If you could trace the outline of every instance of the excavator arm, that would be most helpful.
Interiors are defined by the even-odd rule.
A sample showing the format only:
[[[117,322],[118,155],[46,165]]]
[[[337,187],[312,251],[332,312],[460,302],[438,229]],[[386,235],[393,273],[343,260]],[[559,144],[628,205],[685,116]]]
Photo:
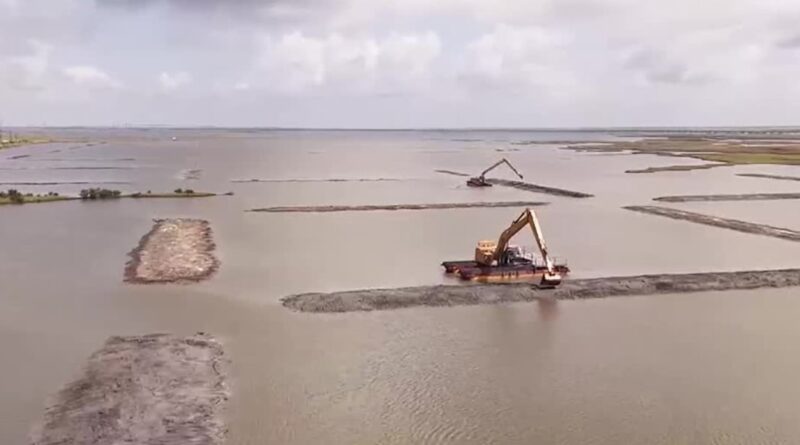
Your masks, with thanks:
[[[520,179],[524,179],[523,177],[513,166],[505,157],[499,161],[488,168],[481,173],[480,178],[483,179],[488,172],[501,165],[505,163]]]
[[[553,262],[549,255],[548,250],[541,229],[541,227],[535,213],[530,209],[526,209],[500,236],[492,253],[485,249],[483,255],[476,255],[476,261],[485,265],[490,266],[494,263],[499,261],[506,250],[511,239],[526,226],[530,225],[535,239],[545,264],[547,271],[542,280],[544,284],[559,284],[561,280],[561,276],[555,271],[555,267]]]

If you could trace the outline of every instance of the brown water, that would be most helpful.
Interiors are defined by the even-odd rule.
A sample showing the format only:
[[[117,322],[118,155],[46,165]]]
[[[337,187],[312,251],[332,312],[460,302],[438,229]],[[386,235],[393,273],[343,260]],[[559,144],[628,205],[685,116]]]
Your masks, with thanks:
[[[279,205],[375,204],[545,199],[553,204],[537,209],[552,251],[569,262],[576,276],[797,267],[800,247],[794,243],[620,210],[621,205],[647,204],[652,197],[676,194],[796,192],[796,183],[737,177],[740,172],[798,174],[795,168],[754,166],[643,175],[624,174],[624,170],[694,161],[646,156],[584,154],[545,146],[511,145],[522,140],[611,138],[607,135],[509,132],[278,132],[203,130],[73,130],[66,135],[108,142],[91,148],[73,142],[0,151],[0,181],[130,181],[119,189],[163,191],[180,187],[206,191],[235,191],[236,196],[191,200],[131,200],[0,207],[0,444],[24,443],[47,398],[78,373],[87,356],[111,334],[209,331],[225,340],[232,363],[234,393],[229,410],[229,444],[392,443],[797,443],[800,437],[795,411],[800,401],[797,315],[800,311],[800,290],[791,289],[478,307],[412,309],[373,313],[314,315],[293,313],[280,306],[279,298],[292,293],[447,282],[438,265],[443,259],[469,258],[475,240],[494,237],[519,213],[513,209],[307,214],[245,214],[244,209]],[[196,216],[211,221],[223,267],[209,282],[187,286],[134,286],[121,283],[126,255],[157,217]],[[462,178],[434,173],[435,168],[476,173],[501,156],[509,157],[531,182],[592,193],[595,199],[569,199],[495,187],[484,191],[465,187]],[[700,203],[675,207],[797,229],[800,202],[773,203]],[[394,178],[398,182],[347,182],[231,183],[249,179]],[[83,185],[17,186],[24,191],[77,192]],[[197,180],[181,179],[191,169],[203,170]],[[523,234],[518,242],[531,245],[530,235]]]

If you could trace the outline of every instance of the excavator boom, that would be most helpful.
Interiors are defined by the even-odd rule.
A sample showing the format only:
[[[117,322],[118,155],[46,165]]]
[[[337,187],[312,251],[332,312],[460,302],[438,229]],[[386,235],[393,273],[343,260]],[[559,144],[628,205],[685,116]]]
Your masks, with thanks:
[[[485,170],[477,177],[472,177],[467,181],[467,185],[474,186],[474,187],[487,186],[492,185],[485,181],[485,175],[497,167],[505,163],[520,179],[525,179],[507,159],[503,158]]]
[[[504,158],[499,161],[488,168],[481,173],[480,177],[485,177],[486,174],[495,168],[505,163],[520,179],[524,179],[524,178],[506,158]]]
[[[526,209],[507,229],[502,232],[496,244],[492,243],[480,243],[476,251],[476,262],[485,266],[491,266],[495,264],[499,264],[508,247],[510,240],[520,231],[526,226],[530,225],[547,270],[542,279],[543,284],[552,285],[560,284],[561,276],[556,272],[554,264],[549,255],[548,251],[540,225],[535,213],[530,209]]]

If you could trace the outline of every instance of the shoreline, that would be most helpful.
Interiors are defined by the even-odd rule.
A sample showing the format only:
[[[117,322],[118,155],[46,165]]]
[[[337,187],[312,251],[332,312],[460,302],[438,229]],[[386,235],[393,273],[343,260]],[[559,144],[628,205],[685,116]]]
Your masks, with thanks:
[[[571,300],[629,296],[642,296],[699,292],[800,286],[800,269],[781,269],[777,270],[670,274],[662,274],[566,280],[555,289],[545,289],[531,283],[440,285],[384,289],[371,289],[325,293],[307,293],[288,296],[281,299],[283,306],[293,311],[317,313],[333,313],[386,310],[424,306],[432,307],[496,304],[500,303],[529,302],[544,299]]]

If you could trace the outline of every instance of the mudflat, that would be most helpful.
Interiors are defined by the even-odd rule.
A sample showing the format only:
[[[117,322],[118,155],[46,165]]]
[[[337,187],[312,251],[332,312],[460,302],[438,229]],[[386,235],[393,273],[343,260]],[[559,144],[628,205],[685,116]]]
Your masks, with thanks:
[[[421,306],[454,306],[533,301],[540,299],[583,299],[622,296],[638,296],[695,292],[800,286],[800,269],[785,269],[779,270],[699,273],[685,274],[665,274],[568,280],[554,289],[545,288],[529,283],[448,285],[410,287],[391,289],[374,289],[327,293],[308,293],[290,296],[282,300],[284,307],[303,312],[343,312],[385,310]]]
[[[224,355],[222,345],[210,335],[200,333],[186,338],[164,334],[124,337],[111,337],[104,346],[90,357],[83,376],[69,384],[58,393],[53,403],[46,409],[42,423],[33,433],[31,443],[35,445],[79,444],[84,445],[129,444],[160,444],[165,445],[192,444],[213,445],[222,444],[225,433],[222,412],[229,396],[226,384]]]
[[[175,283],[200,281],[209,278],[219,267],[219,261],[214,255],[215,245],[212,238],[212,232],[208,221],[196,219],[177,218],[179,219],[157,219],[152,229],[140,240],[139,245],[129,253],[130,259],[125,268],[124,281],[134,283]]]

